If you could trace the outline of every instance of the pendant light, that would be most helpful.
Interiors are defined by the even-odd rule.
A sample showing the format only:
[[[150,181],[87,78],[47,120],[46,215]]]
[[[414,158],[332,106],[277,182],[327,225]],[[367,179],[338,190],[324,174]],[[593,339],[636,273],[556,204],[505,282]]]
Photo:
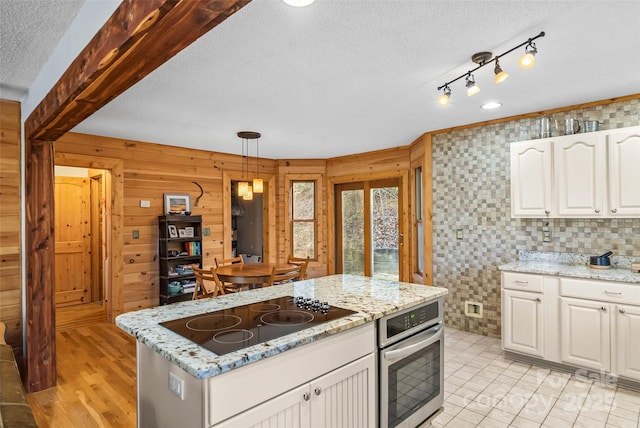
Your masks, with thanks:
[[[528,45],[526,46],[525,50],[525,54],[521,56],[518,62],[519,66],[524,69],[528,69],[532,68],[535,64],[535,55],[537,54],[537,50],[534,43],[530,41]]]
[[[499,64],[499,60],[497,58],[496,60],[496,64],[494,70],[495,75],[494,80],[496,84],[502,83],[503,82],[509,78],[509,74],[502,70],[502,69]]]
[[[253,193],[263,193],[263,180],[257,177],[259,170],[259,156],[258,142],[261,135],[260,133],[252,131],[240,131],[236,135],[242,139],[242,181],[238,182],[238,196],[243,198],[243,200],[253,200]],[[250,171],[248,140],[256,140],[256,176],[250,185],[248,178]]]

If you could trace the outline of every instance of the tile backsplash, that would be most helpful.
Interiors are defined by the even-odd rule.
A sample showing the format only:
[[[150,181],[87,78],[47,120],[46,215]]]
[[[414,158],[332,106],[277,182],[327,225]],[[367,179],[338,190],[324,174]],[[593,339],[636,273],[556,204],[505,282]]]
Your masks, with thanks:
[[[500,337],[500,273],[497,266],[516,260],[520,251],[566,252],[598,255],[610,250],[619,256],[640,257],[640,219],[512,219],[510,212],[510,177],[509,144],[518,140],[521,127],[529,131],[532,139],[537,136],[538,119],[531,118],[435,135],[432,144],[433,166],[433,246],[434,285],[448,287],[445,315],[447,325],[460,329],[494,337]],[[640,100],[635,99],[594,107],[573,110],[551,116],[560,124],[569,118],[596,120],[600,121],[600,130],[640,125]],[[464,317],[464,303],[469,300],[484,304],[484,318]],[[542,228],[547,226],[551,233],[551,242],[543,242]],[[462,239],[456,239],[456,230],[462,230]]]

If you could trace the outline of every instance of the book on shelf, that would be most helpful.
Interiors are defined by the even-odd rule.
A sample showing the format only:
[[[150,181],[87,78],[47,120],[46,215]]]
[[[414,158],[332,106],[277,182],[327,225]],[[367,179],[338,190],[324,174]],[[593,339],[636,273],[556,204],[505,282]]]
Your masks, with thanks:
[[[196,241],[190,241],[184,243],[185,248],[185,252],[186,252],[188,256],[197,256],[201,255],[201,243]]]

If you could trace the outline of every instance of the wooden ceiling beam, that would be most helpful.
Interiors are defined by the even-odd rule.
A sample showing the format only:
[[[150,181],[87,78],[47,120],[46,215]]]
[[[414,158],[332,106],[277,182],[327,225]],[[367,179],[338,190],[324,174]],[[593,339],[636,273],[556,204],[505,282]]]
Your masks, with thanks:
[[[26,329],[26,386],[30,393],[56,385],[54,286],[55,277],[54,200],[53,190],[54,142],[67,132],[251,1],[247,0],[124,0],[114,13],[72,63],[58,81],[25,121],[26,180],[25,193],[26,217],[26,281],[25,300],[27,324]]]
[[[56,140],[119,95],[251,1],[247,0],[145,0],[141,1],[125,0],[83,50],[28,118],[26,128],[33,133],[25,138],[39,140]]]

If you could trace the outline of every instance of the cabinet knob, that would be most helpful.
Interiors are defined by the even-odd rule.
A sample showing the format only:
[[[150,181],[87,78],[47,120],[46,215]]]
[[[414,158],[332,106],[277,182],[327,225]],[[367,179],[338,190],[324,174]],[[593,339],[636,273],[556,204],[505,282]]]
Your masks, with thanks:
[[[600,309],[604,312],[608,311],[606,310],[608,309],[604,306],[600,306],[602,307]]]
[[[545,214],[548,215],[550,214],[550,210],[545,210]]]
[[[600,209],[595,209],[595,213],[599,213],[600,211]]]
[[[310,399],[310,394],[308,393],[304,393],[303,396],[303,398],[305,401],[309,401]]]
[[[612,208],[611,211],[612,213],[616,213],[617,212],[617,208]]]
[[[622,315],[623,314],[626,312],[625,309],[621,308],[620,307],[619,311]]]
[[[314,392],[316,396],[318,396],[322,393],[322,389],[319,387],[318,387],[314,389]]]
[[[537,302],[541,302],[542,301],[540,297],[537,297],[536,300]]]

